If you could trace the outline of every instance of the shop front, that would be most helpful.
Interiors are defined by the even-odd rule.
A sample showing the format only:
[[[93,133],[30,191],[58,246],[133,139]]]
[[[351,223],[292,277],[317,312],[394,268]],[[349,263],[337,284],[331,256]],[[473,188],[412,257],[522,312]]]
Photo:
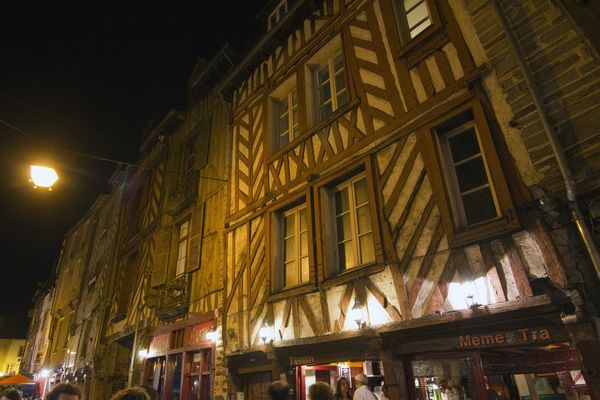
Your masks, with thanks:
[[[393,363],[396,375],[394,393],[398,396],[412,400],[477,400],[481,399],[502,400],[528,400],[532,399],[553,400],[593,400],[588,390],[579,352],[573,347],[572,337],[556,315],[549,318],[541,318],[498,321],[471,321],[417,329],[411,329],[383,335],[389,341],[391,353],[389,363]],[[582,330],[588,329],[582,324]]]
[[[354,336],[349,338],[342,335],[333,335],[327,338],[314,338],[306,342],[282,343],[264,346],[263,350],[229,357],[228,366],[233,385],[230,399],[265,400],[269,399],[267,392],[268,385],[275,380],[286,380],[291,389],[291,400],[308,400],[308,387],[317,382],[325,382],[335,389],[340,378],[345,378],[352,391],[356,386],[354,378],[358,373],[363,373],[368,377],[369,385],[375,394],[379,396],[385,379],[383,365],[380,359],[379,340],[361,332],[356,332]]]
[[[206,337],[214,330],[215,324],[214,319],[197,323],[181,324],[174,324],[167,328],[158,329],[152,337],[144,364],[141,383],[153,387],[158,392],[160,400],[208,400],[212,398],[212,394],[214,374],[215,356],[214,344]]]

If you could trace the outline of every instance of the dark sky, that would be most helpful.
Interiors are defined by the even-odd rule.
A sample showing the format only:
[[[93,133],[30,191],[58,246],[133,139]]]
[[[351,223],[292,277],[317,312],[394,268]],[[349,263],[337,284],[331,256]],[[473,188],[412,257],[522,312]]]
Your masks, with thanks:
[[[183,107],[187,81],[197,58],[210,58],[227,41],[242,54],[253,45],[263,28],[254,17],[265,0],[113,1],[18,0],[1,2],[0,11],[0,119],[59,147],[135,162],[140,135],[148,120],[159,121],[170,109]],[[113,169],[112,165],[52,151],[0,124],[0,237],[1,243],[0,314],[25,315],[37,283],[47,279],[56,260],[63,236],[84,214],[104,187]],[[27,180],[28,164],[48,160],[60,169],[61,182],[53,192],[32,189]]]

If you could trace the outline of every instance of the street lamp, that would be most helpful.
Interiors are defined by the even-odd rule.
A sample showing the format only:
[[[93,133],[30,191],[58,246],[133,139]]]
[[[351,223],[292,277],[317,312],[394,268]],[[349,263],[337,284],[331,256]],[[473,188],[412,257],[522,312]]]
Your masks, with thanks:
[[[266,344],[267,339],[268,340],[272,343],[273,339],[271,335],[271,328],[267,325],[265,325],[261,327],[259,331],[259,335],[263,342],[263,344]]]
[[[216,328],[214,328],[214,329],[207,331],[205,336],[207,340],[213,343],[216,343],[218,340],[219,336],[218,332]]]
[[[30,181],[34,183],[34,188],[40,187],[43,188],[47,188],[48,190],[52,190],[52,186],[57,182],[59,178],[57,172],[53,168],[44,166],[30,165]]]

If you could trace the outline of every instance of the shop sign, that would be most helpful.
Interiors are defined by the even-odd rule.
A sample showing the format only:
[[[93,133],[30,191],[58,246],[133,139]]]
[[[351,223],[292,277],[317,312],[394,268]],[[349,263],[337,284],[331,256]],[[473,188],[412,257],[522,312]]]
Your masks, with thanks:
[[[212,321],[207,321],[199,324],[188,327],[187,341],[186,346],[195,346],[206,342],[206,332],[210,330],[214,327],[214,321],[210,320]]]
[[[170,333],[159,335],[153,337],[149,349],[149,353],[153,353],[152,354],[165,352],[169,350],[170,338]]]
[[[310,356],[306,356],[304,357],[289,357],[289,365],[292,366],[313,365],[315,364],[315,360],[314,357]]]
[[[549,329],[543,328],[522,328],[520,329],[483,334],[465,335],[459,336],[459,346],[462,348],[469,348],[489,346],[510,345],[532,344],[549,341],[553,339]]]

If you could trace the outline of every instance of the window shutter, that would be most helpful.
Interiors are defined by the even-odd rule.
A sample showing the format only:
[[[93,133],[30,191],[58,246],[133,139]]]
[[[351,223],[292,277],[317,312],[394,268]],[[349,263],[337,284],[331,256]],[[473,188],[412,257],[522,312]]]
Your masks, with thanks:
[[[202,205],[193,209],[191,217],[191,228],[189,240],[190,240],[188,256],[189,256],[186,268],[187,272],[193,271],[199,268],[201,249],[204,214],[204,202]]]
[[[165,283],[168,269],[168,263],[171,240],[171,229],[164,227],[158,229],[155,239],[155,254],[151,278],[151,284],[153,287]]]

